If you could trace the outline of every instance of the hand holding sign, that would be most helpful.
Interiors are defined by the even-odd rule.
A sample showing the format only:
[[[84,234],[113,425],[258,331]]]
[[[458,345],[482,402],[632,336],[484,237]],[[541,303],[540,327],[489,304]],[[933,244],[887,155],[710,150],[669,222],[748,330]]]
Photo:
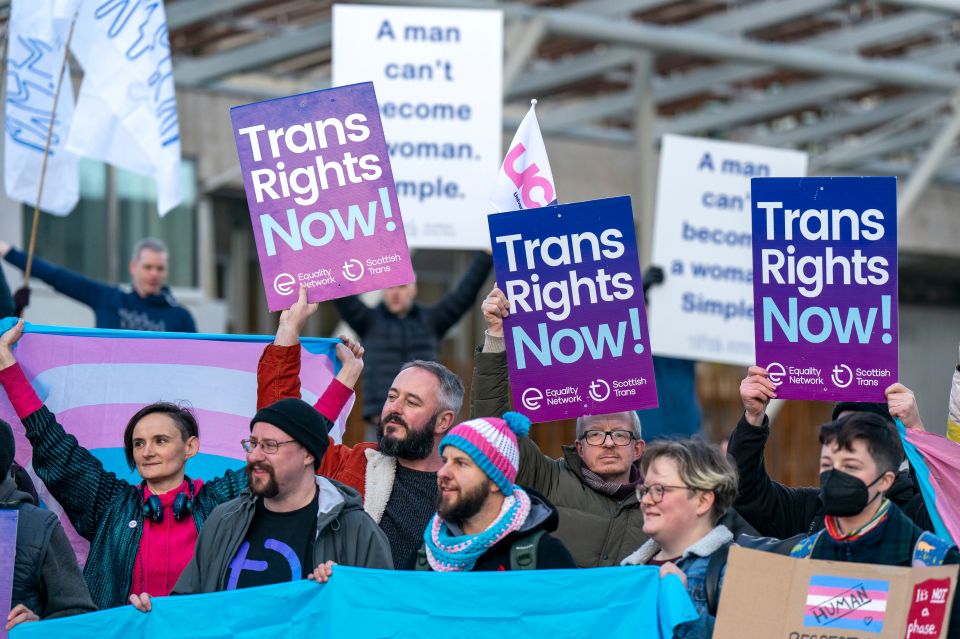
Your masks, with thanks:
[[[506,297],[499,288],[494,287],[484,300],[481,307],[486,325],[486,333],[493,337],[503,337],[503,322],[505,318],[509,316],[509,303]]]
[[[748,423],[754,426],[762,426],[767,406],[770,400],[776,398],[776,384],[772,381],[764,368],[757,366],[751,366],[748,370],[748,376],[741,381],[740,388],[740,394],[745,410],[745,418]]]

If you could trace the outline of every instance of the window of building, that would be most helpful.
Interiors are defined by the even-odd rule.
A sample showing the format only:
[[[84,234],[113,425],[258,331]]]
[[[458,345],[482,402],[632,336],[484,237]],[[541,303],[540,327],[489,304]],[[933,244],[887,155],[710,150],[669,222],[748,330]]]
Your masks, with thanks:
[[[128,264],[132,247],[141,238],[151,236],[164,240],[171,250],[168,285],[182,287],[198,287],[197,246],[197,194],[195,161],[184,159],[181,164],[181,178],[184,201],[162,218],[156,212],[156,185],[152,179],[119,169],[113,169],[115,187],[110,189],[109,166],[97,161],[80,159],[80,201],[72,213],[65,217],[43,214],[40,218],[36,247],[37,256],[97,280],[113,283],[129,281]],[[23,248],[28,246],[34,207],[24,205]],[[111,190],[115,199],[115,207],[110,207]],[[111,210],[115,211],[116,219],[111,219]]]

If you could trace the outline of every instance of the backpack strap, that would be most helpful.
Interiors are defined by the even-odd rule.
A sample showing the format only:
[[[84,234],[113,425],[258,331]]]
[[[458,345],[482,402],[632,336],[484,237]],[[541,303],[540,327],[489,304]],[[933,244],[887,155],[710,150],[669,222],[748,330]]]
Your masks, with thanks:
[[[727,544],[715,551],[709,558],[706,569],[705,582],[707,609],[710,616],[716,617],[719,603],[720,581],[724,569],[727,562],[730,544]]]
[[[946,556],[954,544],[940,538],[928,531],[923,531],[914,546],[911,565],[914,567],[921,567],[938,566],[943,565]]]
[[[821,529],[812,535],[803,538],[794,546],[789,555],[790,557],[797,558],[808,558],[812,555],[814,548],[819,540],[825,529]]]
[[[414,568],[415,571],[432,571],[432,569],[427,558],[425,545],[422,545],[417,552],[417,559]]]
[[[540,528],[530,534],[517,539],[512,545],[510,551],[510,570],[535,570],[537,567],[537,557],[539,544],[546,531]]]

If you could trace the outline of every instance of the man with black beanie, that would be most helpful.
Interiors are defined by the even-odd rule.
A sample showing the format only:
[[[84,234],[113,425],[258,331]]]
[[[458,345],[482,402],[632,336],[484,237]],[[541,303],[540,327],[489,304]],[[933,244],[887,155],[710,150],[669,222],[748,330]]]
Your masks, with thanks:
[[[246,453],[249,488],[241,496],[214,509],[198,536],[194,556],[173,589],[173,594],[193,594],[259,586],[313,577],[316,567],[328,562],[357,567],[393,568],[390,548],[386,536],[364,511],[359,493],[343,484],[315,474],[326,451],[331,422],[303,400],[290,398],[278,401],[258,411],[251,421],[251,436],[241,442]],[[148,595],[132,602],[139,610],[150,610],[150,603]]]
[[[96,607],[91,599],[73,550],[56,515],[35,506],[30,495],[17,489],[11,470],[15,452],[15,444],[11,427],[0,419],[0,510],[17,512],[15,554],[14,558],[12,592],[9,615],[0,620],[0,627],[9,630],[20,623],[68,616],[95,611]]]

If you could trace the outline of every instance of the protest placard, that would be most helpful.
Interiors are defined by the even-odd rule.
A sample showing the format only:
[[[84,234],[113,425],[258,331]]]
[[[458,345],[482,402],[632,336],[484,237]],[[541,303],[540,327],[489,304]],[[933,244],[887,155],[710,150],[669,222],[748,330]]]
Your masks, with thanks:
[[[502,110],[502,13],[496,10],[340,5],[333,5],[332,71],[334,86],[372,80],[377,87],[389,155],[394,169],[399,199],[405,215],[407,237],[411,247],[438,248],[488,248],[487,214],[492,210],[487,199],[501,160]]]
[[[821,177],[815,178],[754,178],[753,183],[753,238],[756,363],[767,369],[781,399],[885,402],[884,389],[898,380],[896,180],[892,177]]]
[[[369,82],[231,108],[231,116],[269,310],[287,309],[296,301],[299,284],[308,287],[308,301],[316,302],[412,282],[414,278],[373,84]]]
[[[804,153],[721,141],[666,135],[662,140],[651,263],[665,269],[664,283],[649,290],[651,340],[656,355],[743,365],[754,364],[753,325],[750,179],[755,176],[804,176],[808,157]]]
[[[510,302],[510,313],[504,323],[513,404],[536,422],[655,407],[657,399],[630,198],[620,197],[497,214],[488,217],[498,284]]]
[[[741,639],[745,637],[798,639],[946,639],[952,603],[955,595],[958,569],[956,565],[914,568],[800,559],[734,546],[730,548],[713,637],[717,639]]]

